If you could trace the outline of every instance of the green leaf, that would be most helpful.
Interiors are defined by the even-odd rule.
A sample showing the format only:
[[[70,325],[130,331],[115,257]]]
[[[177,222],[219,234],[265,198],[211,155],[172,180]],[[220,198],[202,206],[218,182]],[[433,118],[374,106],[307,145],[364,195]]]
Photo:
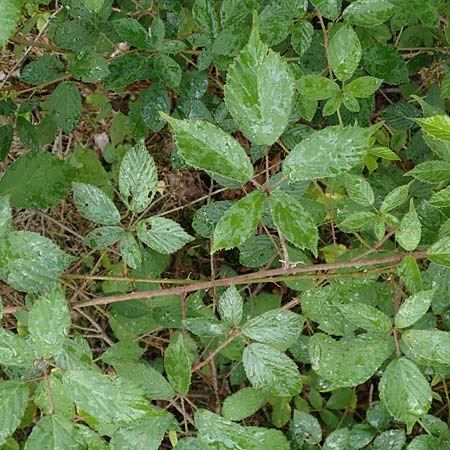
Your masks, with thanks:
[[[133,384],[127,382],[119,378],[111,378],[103,374],[96,370],[83,370],[65,370],[63,377],[63,384],[67,387],[67,391],[79,409],[96,419],[97,421],[112,425],[124,422],[129,422],[137,419],[145,415],[148,410],[147,402],[144,398],[141,391]]]
[[[422,281],[421,276],[420,269],[414,257],[407,255],[402,260],[400,264],[397,269],[397,274],[404,282],[406,287],[410,292],[414,293],[422,290]]]
[[[64,417],[59,415],[49,415],[43,417],[34,427],[25,444],[25,450],[33,450],[37,449],[44,450],[69,449],[77,449],[81,448],[82,442],[81,437],[77,432],[75,425],[70,421]]]
[[[144,211],[150,204],[157,190],[157,170],[153,159],[147,150],[144,141],[131,148],[125,155],[122,160],[119,173],[119,188],[123,200],[130,210],[137,213]]]
[[[407,176],[411,176],[421,181],[428,183],[437,183],[446,182],[450,180],[450,163],[445,161],[426,161],[426,162],[419,164],[411,170],[404,175]]]
[[[166,84],[171,88],[175,90],[179,87],[182,75],[182,71],[180,65],[173,59],[170,56],[159,53],[152,56],[153,67],[157,76],[160,80]]]
[[[120,238],[123,232],[123,229],[119,227],[107,226],[105,227],[101,227],[91,231],[85,238],[84,242],[88,247],[95,248],[104,249],[116,243]]]
[[[222,415],[227,419],[238,421],[245,419],[251,416],[263,406],[267,402],[268,396],[262,392],[251,387],[245,387],[227,397],[224,401],[222,407]]]
[[[183,321],[184,326],[191,332],[196,335],[202,337],[213,337],[222,336],[229,332],[229,326],[218,320],[214,318],[208,318],[201,317],[197,318],[188,318]]]
[[[122,257],[127,265],[132,268],[136,269],[140,267],[142,262],[142,256],[141,249],[138,243],[134,237],[132,233],[126,232],[121,235],[120,240],[120,252]]]
[[[351,95],[357,98],[367,98],[374,94],[382,84],[383,80],[381,79],[369,76],[362,76],[352,81],[348,84],[344,85],[343,92]]]
[[[62,384],[61,380],[55,376],[50,376],[48,379],[48,385],[45,379],[40,382],[34,394],[33,402],[36,404],[43,413],[48,414],[56,413],[69,419],[73,418],[75,414],[74,404],[67,390],[66,386]],[[52,394],[50,398],[49,392]]]
[[[338,225],[340,229],[347,231],[354,231],[362,229],[365,227],[375,219],[377,218],[376,214],[370,211],[357,211],[346,216]]]
[[[402,341],[417,359],[432,363],[437,363],[446,365],[450,365],[450,333],[438,330],[416,330],[412,329],[405,331],[402,335]]]
[[[135,383],[143,389],[146,395],[152,399],[171,400],[176,394],[172,387],[161,373],[148,364],[144,363],[138,363],[134,362],[130,363],[118,363],[112,362],[113,365],[120,376],[130,381]]]
[[[330,127],[316,132],[296,146],[286,158],[283,165],[283,173],[293,181],[312,180],[319,178],[329,177],[338,175],[349,170],[360,163],[370,144],[370,139],[372,131],[370,128],[347,127],[347,128]]]
[[[193,450],[202,449],[217,449],[223,450],[227,449],[258,450],[265,449],[290,450],[290,446],[286,438],[281,431],[277,430],[258,427],[243,427],[209,411],[201,409],[195,413],[195,419],[201,443],[199,447],[193,447]]]
[[[305,442],[311,445],[317,445],[322,439],[322,430],[319,421],[312,415],[302,411],[294,410],[293,416],[289,426],[289,434],[291,442],[295,445],[295,448],[302,448]]]
[[[408,445],[407,450],[430,450],[439,449],[441,441],[436,437],[428,435],[419,435],[414,438]]]
[[[428,250],[428,259],[436,264],[445,266],[450,267],[450,237],[445,237],[432,245]]]
[[[50,240],[36,233],[25,231],[15,231],[8,233],[5,239],[0,239],[0,278],[14,288],[21,291],[37,293],[43,292],[51,288],[56,280],[70,263],[72,262],[73,258],[66,254]]]
[[[387,315],[372,306],[357,302],[347,303],[336,303],[336,305],[346,319],[355,325],[359,328],[365,329],[368,331],[386,333],[392,326],[392,321]]]
[[[174,129],[180,156],[190,165],[227,179],[244,184],[253,176],[253,169],[250,160],[244,150],[236,140],[219,128],[205,121],[193,120],[178,120],[163,114],[162,115]]]
[[[382,110],[381,114],[382,118],[386,120],[387,124],[391,127],[397,130],[405,130],[415,128],[417,126],[413,119],[415,117],[420,117],[420,111],[412,104],[400,101],[390,105]]]
[[[74,178],[75,174],[74,170],[63,161],[50,153],[42,152],[31,152],[21,157],[7,168],[4,175],[0,180],[0,194],[5,194],[10,196],[11,205],[15,207],[26,208],[44,208],[56,205],[59,201],[67,196],[70,190],[71,183]]]
[[[95,186],[83,183],[73,183],[73,196],[75,204],[79,213],[87,219],[100,224],[109,225],[114,225],[120,221],[120,214],[113,202],[101,189]]]
[[[63,131],[67,133],[72,132],[79,122],[82,112],[82,102],[80,94],[76,86],[73,82],[61,82],[52,93],[49,104],[49,108],[52,114],[56,124]]]
[[[315,7],[319,9],[322,15],[329,19],[334,20],[339,16],[341,9],[342,4],[342,0],[314,0],[310,2],[315,6]]]
[[[245,348],[243,356],[243,363],[246,374],[251,383],[254,388],[275,396],[280,396],[284,397],[296,395],[300,392],[302,385],[299,372],[295,363],[283,353],[265,344],[253,343]]]
[[[235,203],[231,201],[211,201],[211,202],[197,209],[193,217],[192,226],[195,231],[203,237],[208,238],[212,238],[216,226],[219,220],[230,207]]]
[[[414,207],[413,199],[410,203],[410,208],[408,212],[403,217],[400,223],[400,225],[395,234],[396,241],[407,251],[412,251],[416,249],[420,242],[421,238],[421,223],[417,213]]]
[[[447,187],[433,194],[429,201],[430,204],[437,207],[441,208],[445,208],[450,206],[450,186]]]
[[[314,27],[309,21],[300,19],[294,26],[292,30],[291,37],[291,44],[295,52],[300,56],[301,56],[308,50],[311,45],[314,33]]]
[[[27,148],[36,152],[40,150],[40,145],[39,138],[36,126],[32,124],[22,116],[19,116],[16,121],[16,130],[22,144]]]
[[[302,297],[302,313],[309,319],[318,323],[321,330],[329,334],[340,336],[348,334],[356,328],[346,320],[344,315],[340,311],[338,307],[337,301],[344,300],[354,295],[354,292],[334,286],[326,286],[320,289],[312,289],[305,292]]]
[[[349,80],[357,68],[362,55],[361,45],[357,35],[351,27],[344,25],[335,33],[332,36],[329,43],[329,61],[332,69],[337,78],[342,81]]]
[[[0,236],[1,236],[12,230],[12,210],[9,201],[9,196],[8,195],[4,196],[0,196]]]
[[[382,213],[386,213],[400,206],[407,201],[409,193],[409,188],[410,184],[406,184],[398,187],[393,190],[386,196],[381,205],[380,210]]]
[[[293,343],[300,334],[303,326],[304,320],[303,316],[286,310],[278,309],[265,312],[246,322],[242,328],[244,335],[253,340],[266,344],[273,344],[287,347]]]
[[[36,152],[40,151],[41,145],[39,139],[38,129],[36,125],[31,124],[28,120],[21,116],[19,116],[16,121],[16,129],[18,136],[19,134],[20,141],[23,145],[25,147]]]
[[[298,247],[302,249],[306,248],[311,250],[317,256],[318,231],[317,227],[313,219],[301,204],[294,197],[279,190],[274,190],[269,197],[269,203],[272,216],[275,224],[283,235],[291,242]]]
[[[109,180],[109,175],[100,161],[96,152],[88,148],[85,148],[81,146],[76,146],[67,161],[76,171],[75,181],[96,186],[102,189],[108,196],[112,197],[114,190]]]
[[[357,99],[351,95],[345,94],[343,97],[343,103],[344,105],[349,111],[354,112],[359,112],[360,110],[360,105]]]
[[[404,357],[392,360],[384,372],[380,382],[380,397],[392,416],[397,420],[403,422],[407,425],[408,433],[410,433],[414,423],[426,414],[431,405],[432,395],[432,391],[428,382],[414,363]]]
[[[95,51],[87,48],[85,48],[69,59],[70,65],[69,69],[75,78],[81,80],[85,83],[96,83],[105,79],[108,75],[110,73],[107,62],[103,56]]]
[[[139,221],[136,227],[138,238],[144,243],[157,252],[164,254],[170,254],[175,252],[194,239],[194,238],[184,231],[180,225],[172,220],[160,217],[156,217]]]
[[[429,290],[421,291],[406,299],[401,306],[395,318],[395,323],[398,328],[406,328],[417,322],[428,310],[431,304],[436,289],[431,289]]]
[[[427,134],[434,138],[439,139],[446,141],[450,141],[450,117],[447,115],[435,115],[435,116],[418,119],[414,119],[422,128]]]
[[[336,113],[336,112],[340,107],[343,101],[344,96],[340,92],[328,99],[323,108],[322,113],[324,117],[330,116]]]
[[[256,144],[272,145],[283,132],[287,125],[290,116],[292,97],[294,93],[294,84],[287,63],[282,60],[280,56],[261,42],[255,22],[248,45],[243,49],[233,65],[229,69],[226,84],[224,88],[225,102],[229,111],[238,124],[243,133],[248,139]]]
[[[159,450],[167,428],[171,419],[169,414],[165,411],[158,412],[158,415],[141,418],[131,423],[121,427],[113,434],[110,444],[111,450],[132,450],[136,449]]]
[[[147,55],[137,54],[124,54],[124,55],[116,58],[108,64],[109,75],[104,79],[104,88],[108,90],[115,90],[133,83],[139,80],[144,79],[149,76],[149,61]]]
[[[63,63],[57,57],[49,55],[44,55],[28,64],[22,69],[20,78],[22,82],[34,85],[46,84],[56,80],[62,75],[65,67]]]
[[[211,254],[222,248],[227,249],[241,246],[249,237],[253,235],[260,221],[262,215],[264,203],[264,196],[261,191],[256,190],[244,197],[227,210],[218,222],[214,231],[213,238],[213,243],[211,249]]]
[[[195,21],[199,25],[200,30],[204,31],[214,36],[217,34],[218,26],[218,21],[217,12],[214,6],[207,0],[195,0],[192,9],[192,15]]]
[[[370,207],[374,202],[374,194],[372,188],[365,178],[360,176],[350,175],[345,176],[345,186],[350,199],[360,205]]]
[[[164,356],[164,367],[169,381],[174,389],[181,395],[187,395],[191,381],[191,367],[188,352],[183,341],[182,335],[180,334],[177,340],[170,343],[166,349]]]
[[[318,375],[331,383],[330,389],[334,389],[342,387],[352,387],[363,383],[369,379],[378,369],[381,365],[393,352],[394,348],[394,344],[391,338],[382,338],[375,339],[362,335],[354,337],[353,336],[345,337],[338,341],[336,341],[328,335],[318,333],[311,337],[309,343],[309,352],[311,360],[312,368]]]
[[[105,1],[106,0],[81,0],[91,13],[92,12],[96,13],[100,11]]]
[[[138,361],[144,352],[144,349],[141,348],[137,342],[129,340],[122,340],[112,345],[108,350],[107,350],[102,354],[101,359],[108,364],[116,365],[114,363],[130,362],[134,362]]]
[[[137,48],[145,50],[151,49],[152,45],[150,37],[146,29],[135,19],[127,17],[123,17],[113,21],[112,25],[114,29],[122,40],[128,43]]]
[[[264,266],[270,262],[276,253],[274,245],[271,238],[265,234],[251,236],[240,248],[239,261],[241,265],[255,268]]]
[[[7,156],[10,150],[13,140],[13,134],[14,128],[10,125],[7,124],[0,126],[0,161],[3,161]]]
[[[2,12],[0,18],[0,47],[6,44],[11,35],[13,35],[20,18],[21,8],[23,1],[21,0],[0,0],[0,11]]]
[[[349,437],[350,448],[353,450],[365,448],[372,441],[375,436],[376,432],[371,426],[364,424],[360,423],[352,426]]]
[[[139,97],[138,101],[130,105],[130,119],[140,121],[150,130],[156,132],[160,131],[165,126],[166,122],[162,116],[158,113],[163,112],[168,114],[170,110],[170,102],[166,87],[162,83],[154,81],[149,88],[139,91]]]
[[[388,160],[401,160],[401,159],[396,153],[389,149],[390,148],[380,146],[376,146],[369,149],[368,154],[376,158],[382,158]]]
[[[19,425],[25,412],[28,402],[29,390],[27,384],[16,381],[4,381],[0,383],[0,445],[3,445],[8,437],[14,432]]]
[[[386,83],[395,85],[408,82],[409,79],[407,67],[405,61],[392,45],[382,44],[376,44],[364,49],[361,64],[366,71],[371,75],[375,77],[384,79]]]
[[[343,14],[345,20],[355,25],[365,27],[375,27],[387,21],[394,13],[394,5],[387,0],[356,0],[345,9]]]
[[[385,431],[379,434],[374,441],[374,448],[377,450],[403,450],[406,443],[406,436],[404,430],[393,429],[395,430],[391,430]]]
[[[301,77],[297,83],[297,88],[301,95],[313,100],[323,100],[334,96],[340,92],[340,88],[334,81],[329,78],[317,75],[307,75],[302,77]]]
[[[65,341],[71,323],[70,312],[62,288],[58,286],[50,292],[38,298],[30,309],[28,320],[28,328],[30,336],[34,349],[38,355],[47,359],[52,357],[61,350]]]
[[[35,357],[29,345],[22,337],[9,331],[0,328],[0,365],[7,366],[32,367],[34,363]]]
[[[235,326],[241,322],[243,313],[243,301],[242,297],[236,287],[233,285],[226,290],[221,296],[219,300],[218,310],[222,321]]]
[[[322,448],[324,450],[345,450],[349,448],[350,440],[349,428],[345,427],[344,428],[338,429],[330,433],[327,437]]]
[[[259,25],[259,30],[262,41],[270,46],[275,46],[279,44],[287,38],[292,28],[292,15],[300,15],[299,9],[296,5],[286,6],[279,3],[281,2],[269,2],[261,12],[258,17]],[[256,25],[256,21],[254,18],[254,24]],[[293,10],[297,11],[293,14]],[[285,0],[289,2],[290,0]]]

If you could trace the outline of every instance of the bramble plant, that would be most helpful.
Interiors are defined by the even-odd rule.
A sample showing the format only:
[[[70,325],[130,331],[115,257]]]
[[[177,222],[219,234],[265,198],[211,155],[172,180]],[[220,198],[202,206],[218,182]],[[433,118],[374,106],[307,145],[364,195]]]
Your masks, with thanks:
[[[450,449],[450,289],[450,118],[447,114],[450,91],[450,3],[445,0],[190,0],[0,0],[0,294],[0,447],[6,450],[87,449],[260,450]]]

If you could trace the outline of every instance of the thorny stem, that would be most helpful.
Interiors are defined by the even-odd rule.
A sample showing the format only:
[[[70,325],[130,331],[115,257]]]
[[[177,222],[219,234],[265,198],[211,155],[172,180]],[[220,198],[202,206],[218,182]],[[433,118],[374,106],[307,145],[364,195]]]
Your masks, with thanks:
[[[182,286],[164,289],[136,292],[126,294],[100,297],[89,300],[76,303],[72,306],[79,308],[96,305],[103,305],[137,299],[146,299],[163,296],[172,295],[179,295],[203,289],[207,290],[215,287],[257,283],[264,281],[269,282],[275,277],[286,275],[294,275],[304,273],[314,273],[347,268],[360,268],[363,273],[366,269],[363,268],[379,265],[398,263],[403,259],[406,253],[399,253],[387,257],[358,261],[351,261],[339,262],[328,264],[318,264],[307,266],[290,268],[286,270],[282,268],[258,271],[248,274],[201,282],[190,281],[186,286]],[[427,257],[427,250],[418,251],[407,254],[417,259],[422,259]],[[10,314],[22,308],[10,307],[4,307],[4,314]]]

